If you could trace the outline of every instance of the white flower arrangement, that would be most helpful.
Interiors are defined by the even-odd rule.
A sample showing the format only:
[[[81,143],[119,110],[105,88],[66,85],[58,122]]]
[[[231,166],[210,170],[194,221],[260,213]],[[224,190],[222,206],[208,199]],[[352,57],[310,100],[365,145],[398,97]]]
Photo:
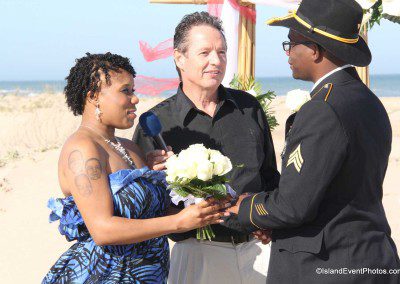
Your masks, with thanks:
[[[366,10],[372,7],[378,0],[356,0],[357,3],[365,10]]]
[[[250,89],[245,91],[246,92],[256,97],[257,95],[257,93],[255,89],[254,88],[254,87]]]
[[[196,178],[204,182],[209,181],[215,176],[219,176],[222,177],[232,169],[232,165],[230,159],[220,153],[219,151],[206,148],[203,144],[193,144],[186,149],[181,151],[179,155],[175,155],[169,158],[166,163],[167,171],[167,182],[172,183],[178,181],[182,184],[186,184]]]
[[[376,22],[379,24],[382,18],[389,20],[396,23],[400,23],[400,0],[356,0],[360,5],[364,11],[364,16],[361,24],[362,28],[366,23],[370,30]]]
[[[226,183],[227,181],[226,174],[232,170],[232,164],[229,158],[221,154],[219,151],[206,148],[203,144],[193,144],[186,149],[181,151],[178,155],[174,155],[169,158],[166,163],[166,179],[169,185],[168,187],[171,191],[170,195],[173,203],[176,205],[182,201],[187,206],[194,203],[197,203],[206,198],[211,196],[217,199],[224,198],[229,194],[235,198],[236,194]],[[207,239],[211,240],[215,235],[210,226],[208,226],[197,230],[197,238],[202,240]]]
[[[297,89],[288,92],[286,96],[286,105],[292,112],[296,112],[299,111],[303,104],[307,102],[311,99],[310,94],[309,92],[303,90]]]
[[[394,16],[400,16],[400,2],[397,0],[379,0],[381,1],[382,9],[382,13],[383,13]],[[364,10],[368,10],[378,2],[380,1],[378,0],[356,0]]]
[[[382,0],[382,14],[386,14],[397,17],[400,17],[400,2],[397,0]]]

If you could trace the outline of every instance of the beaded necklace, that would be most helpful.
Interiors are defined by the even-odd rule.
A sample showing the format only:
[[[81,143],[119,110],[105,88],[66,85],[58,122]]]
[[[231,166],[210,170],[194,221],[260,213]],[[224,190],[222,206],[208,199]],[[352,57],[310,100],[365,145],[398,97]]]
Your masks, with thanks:
[[[102,137],[107,144],[111,146],[121,157],[124,161],[128,163],[132,168],[135,168],[135,165],[133,161],[129,155],[128,154],[126,150],[122,145],[117,137],[115,137],[116,141],[116,142],[111,141],[111,140],[106,138],[102,135],[99,133],[98,133],[92,128],[86,125],[81,125],[81,127],[84,127],[91,130],[92,131],[96,134]]]

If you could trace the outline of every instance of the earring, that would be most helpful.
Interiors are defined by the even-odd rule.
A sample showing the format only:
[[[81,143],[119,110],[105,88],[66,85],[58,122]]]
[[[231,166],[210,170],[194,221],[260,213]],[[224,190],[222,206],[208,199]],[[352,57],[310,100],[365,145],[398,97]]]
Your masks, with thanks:
[[[99,103],[97,101],[96,105],[95,114],[97,120],[100,121],[101,119],[100,117],[102,113],[99,107]]]

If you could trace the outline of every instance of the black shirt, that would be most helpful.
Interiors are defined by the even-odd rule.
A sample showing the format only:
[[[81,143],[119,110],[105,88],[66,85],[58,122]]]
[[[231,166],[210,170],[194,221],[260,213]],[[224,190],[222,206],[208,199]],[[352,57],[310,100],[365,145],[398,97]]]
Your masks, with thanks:
[[[225,88],[221,85],[218,90],[218,103],[213,117],[196,108],[192,101],[185,95],[181,87],[178,88],[177,94],[165,100],[150,110],[160,118],[162,129],[162,135],[167,145],[171,146],[175,154],[193,144],[201,143],[208,148],[219,150],[223,154],[230,158],[234,168],[228,175],[229,183],[238,194],[246,192],[257,192],[273,190],[279,184],[279,174],[276,167],[276,159],[269,126],[263,110],[256,98],[242,91]],[[239,235],[241,230],[235,216],[227,218],[223,226],[219,225],[213,225],[213,229],[216,235]],[[152,138],[145,136],[139,124],[134,133],[133,141],[139,145],[145,153],[157,148]],[[182,234],[173,234],[172,239],[176,241],[195,236],[195,231]],[[235,167],[235,165],[243,165],[243,167]]]

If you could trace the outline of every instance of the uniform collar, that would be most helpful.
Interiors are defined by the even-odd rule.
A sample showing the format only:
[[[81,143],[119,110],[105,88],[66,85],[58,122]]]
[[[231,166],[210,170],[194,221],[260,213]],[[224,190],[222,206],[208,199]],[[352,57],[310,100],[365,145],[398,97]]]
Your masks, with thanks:
[[[310,95],[312,97],[322,89],[327,83],[331,83],[334,86],[348,81],[355,80],[361,81],[361,80],[356,70],[353,66],[347,66],[349,67],[339,69],[332,73],[327,76],[317,84],[315,86],[311,92]]]
[[[177,91],[176,98],[176,110],[178,114],[179,119],[182,124],[184,123],[186,118],[191,111],[197,109],[193,102],[186,95],[183,91],[182,87],[182,83],[180,83]],[[237,103],[231,94],[227,91],[223,85],[218,86],[217,94],[219,99],[218,107],[217,105],[217,110],[226,102],[230,102],[233,106],[239,109],[239,108]]]
[[[351,64],[347,64],[333,70],[326,74],[316,81],[311,90],[312,93],[320,83],[325,79],[331,75],[346,68],[353,67]]]

